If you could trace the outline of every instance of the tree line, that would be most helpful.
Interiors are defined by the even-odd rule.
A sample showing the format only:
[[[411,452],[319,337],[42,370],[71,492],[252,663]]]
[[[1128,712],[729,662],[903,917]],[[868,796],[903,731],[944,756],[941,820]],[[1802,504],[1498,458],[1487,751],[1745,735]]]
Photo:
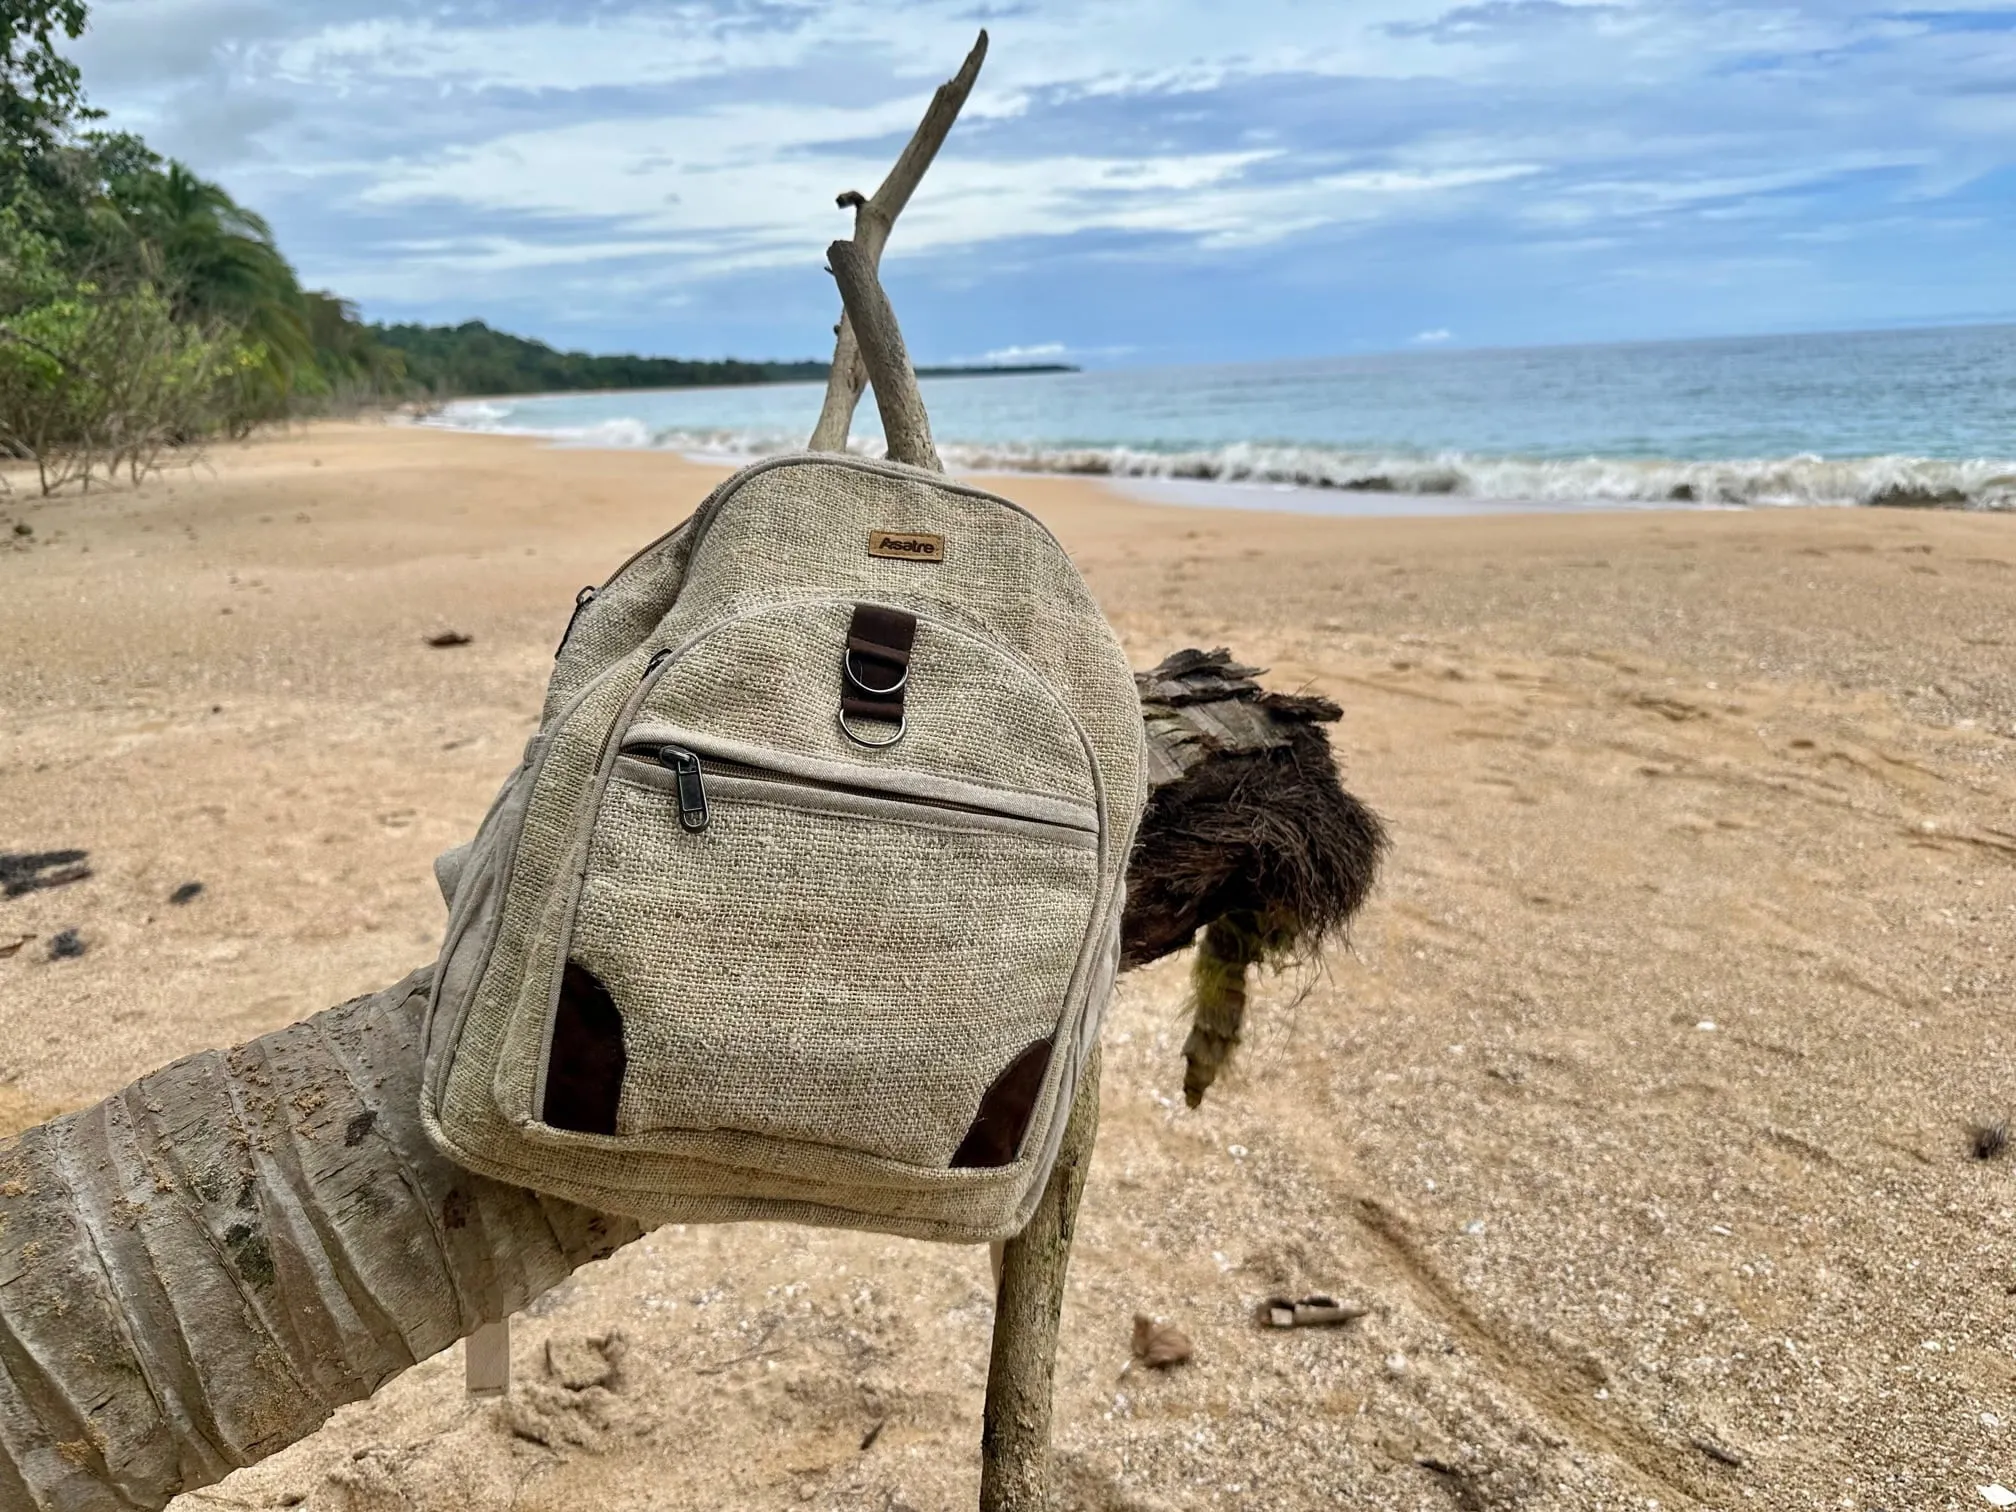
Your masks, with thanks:
[[[87,19],[85,0],[0,0],[0,454],[34,462],[43,492],[125,473],[137,482],[169,452],[220,433],[242,434],[261,422],[398,391],[405,381],[401,358],[358,321],[355,308],[331,293],[303,288],[263,219],[179,163],[165,160],[136,135],[97,129],[98,114],[85,105],[78,68],[60,50],[61,40],[79,37]]]
[[[398,355],[407,391],[426,396],[499,395],[594,389],[667,388],[787,382],[824,382],[829,367],[825,360],[770,361],[704,360],[563,352],[537,341],[497,331],[474,319],[457,326],[373,325],[364,328],[365,336]],[[919,377],[1068,372],[1077,370],[1065,363],[918,366]]]
[[[415,392],[437,396],[550,392],[567,390],[710,386],[791,381],[823,381],[828,370],[825,361],[719,361],[562,352],[540,342],[494,330],[479,320],[452,327],[405,324],[367,326],[367,337],[399,356],[407,382]]]
[[[263,423],[413,399],[595,388],[666,387],[825,379],[825,362],[698,361],[564,352],[472,322],[452,327],[365,324],[354,305],[332,292],[304,288],[264,219],[178,162],[164,159],[135,134],[105,130],[85,99],[79,69],[61,50],[86,27],[87,0],[0,0],[0,458],[33,463],[42,492],[123,476],[136,480],[215,435],[242,436]]]

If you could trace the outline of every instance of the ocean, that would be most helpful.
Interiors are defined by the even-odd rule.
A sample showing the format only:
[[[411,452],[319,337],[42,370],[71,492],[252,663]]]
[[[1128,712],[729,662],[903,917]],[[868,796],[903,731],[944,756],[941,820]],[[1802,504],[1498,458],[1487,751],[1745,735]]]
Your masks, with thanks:
[[[955,472],[1066,472],[1109,477],[1161,497],[1350,513],[1458,512],[1513,503],[1547,508],[1892,504],[2016,510],[2016,326],[1973,327],[1517,349],[1436,349],[1312,360],[925,380],[922,386],[942,455]],[[740,461],[802,446],[819,408],[819,385],[559,394],[455,401],[425,422],[458,429],[537,435],[565,445],[667,449],[710,460]],[[880,424],[870,395],[856,416],[855,445],[879,455]]]

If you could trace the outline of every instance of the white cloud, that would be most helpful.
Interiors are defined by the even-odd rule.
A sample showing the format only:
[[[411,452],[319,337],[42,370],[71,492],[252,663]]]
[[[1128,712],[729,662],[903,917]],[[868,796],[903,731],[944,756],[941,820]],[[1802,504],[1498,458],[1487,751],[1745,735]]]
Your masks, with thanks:
[[[422,160],[389,164],[359,198],[374,206],[458,206],[562,221],[604,220],[623,229],[605,242],[575,248],[583,259],[626,254],[654,232],[688,256],[693,270],[713,273],[801,261],[845,228],[830,206],[840,187],[872,188],[887,167],[887,148],[878,140],[874,155],[833,150],[827,143],[881,139],[909,128],[923,101],[901,99],[858,109],[749,105],[698,115],[627,121],[618,134],[599,122],[513,134]],[[1531,164],[1497,163],[1361,169],[1302,176],[1279,172],[1281,149],[1143,156],[1049,155],[1021,158],[944,156],[905,215],[889,256],[914,257],[1011,238],[1070,235],[1102,230],[1165,234],[1217,249],[1275,242],[1326,224],[1361,221],[1537,171]]]
[[[1341,278],[1335,244],[1400,246],[1422,224],[1542,255],[1550,246],[1643,268],[1656,240],[1685,262],[1676,232],[1845,245],[1916,195],[1929,219],[2016,166],[2016,31],[1945,23],[1868,0],[1374,0],[1351,6],[1263,0],[1034,0],[1003,15],[967,116],[903,221],[889,253],[955,280],[975,250],[1034,238],[1073,239],[1089,259],[1250,267],[1311,247],[1304,283]],[[973,39],[972,0],[707,0],[570,7],[560,0],[477,6],[420,0],[94,0],[92,32],[78,48],[96,104],[267,212],[307,275],[371,300],[427,303],[490,280],[525,297],[619,277],[660,302],[701,282],[815,265],[821,248],[849,224],[831,205],[839,188],[872,189],[930,93]],[[1473,343],[1489,336],[1461,297],[1398,316],[1387,342],[1426,320],[1449,319]],[[1010,338],[1013,322],[969,342]],[[1813,226],[1848,227],[1821,243]]]
[[[643,233],[665,233],[665,250],[684,250],[697,271],[715,272],[803,261],[849,227],[832,209],[838,188],[875,185],[888,164],[883,156],[804,153],[836,113],[763,107],[708,118],[628,123],[619,143],[597,124],[506,137],[422,163],[395,166],[359,197],[371,206],[458,206],[564,220],[605,218],[623,228],[612,244],[633,244]],[[1256,219],[1274,203],[1299,199],[1285,187],[1258,190],[1240,185],[1240,171],[1267,155],[1235,152],[1164,158],[1054,157],[1028,161],[951,159],[935,167],[928,187],[907,210],[889,255],[908,257],[1015,236],[1063,235],[1098,228],[1186,231],[1198,235],[1286,234],[1294,223]],[[865,114],[907,118],[912,112],[896,107]],[[586,256],[602,255],[593,244],[578,248]]]
[[[883,59],[899,73],[942,78],[973,39],[972,9],[958,0],[891,7],[885,0],[831,0],[764,14],[765,26],[699,4],[476,25],[401,16],[342,21],[305,30],[270,55],[273,71],[298,82],[354,85],[384,80],[449,81],[468,87],[552,89],[670,86],[727,72],[826,64],[853,54]],[[996,26],[985,91],[991,94],[1068,84],[1100,93],[1211,89],[1230,79],[1291,70],[1405,76],[1438,51],[1379,33],[1381,26],[1430,18],[1445,8],[1432,0],[1375,0],[1350,10],[1311,9],[1295,0],[1248,0],[1233,26],[1217,0],[1054,0],[1019,12]],[[1467,70],[1469,63],[1450,57],[1445,67]],[[152,0],[124,0],[127,10]]]
[[[987,351],[984,361],[995,363],[1020,363],[1062,361],[1070,355],[1070,348],[1063,342],[1052,341],[1030,345],[1012,345]]]
[[[1447,343],[1453,339],[1453,334],[1448,328],[1434,328],[1416,333],[1410,340],[1416,344],[1436,344]]]

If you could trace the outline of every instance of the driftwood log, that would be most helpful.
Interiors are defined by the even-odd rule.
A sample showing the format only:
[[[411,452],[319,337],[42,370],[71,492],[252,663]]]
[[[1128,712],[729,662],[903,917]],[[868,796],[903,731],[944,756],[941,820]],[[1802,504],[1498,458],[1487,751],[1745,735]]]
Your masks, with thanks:
[[[579,1266],[639,1237],[639,1225],[462,1171],[436,1152],[418,1123],[419,1025],[430,974],[424,969],[396,985],[227,1051],[204,1052],[140,1080],[96,1106],[31,1129],[0,1149],[0,1508],[7,1512],[132,1512],[216,1481],[312,1432],[330,1413],[485,1325],[507,1318]],[[1141,679],[1146,688],[1186,683],[1172,720],[1146,704],[1154,795],[1130,872],[1124,931],[1130,963],[1177,948],[1202,923],[1194,884],[1171,889],[1147,870],[1153,858],[1183,848],[1200,809],[1188,796],[1223,763],[1240,768],[1245,802],[1302,801],[1307,744],[1248,679],[1221,678],[1226,658],[1183,652]],[[1075,1216],[1097,1119],[1097,1071],[1087,1071],[1052,1182],[1029,1229],[1005,1248],[983,1433],[983,1505],[993,1512],[1045,1507],[1051,1363]],[[1246,851],[1230,850],[1220,887],[1238,890],[1232,872],[1281,866],[1292,821]],[[1365,869],[1350,875],[1350,896],[1362,898],[1377,851],[1377,822],[1332,782],[1327,798],[1358,818]]]
[[[0,1146],[0,1512],[127,1512],[152,1508],[278,1451],[419,1361],[500,1323],[578,1267],[639,1237],[639,1225],[462,1171],[436,1152],[418,1123],[419,1028],[430,979],[428,971],[232,1050],[202,1053],[143,1079],[91,1109],[57,1119]],[[1368,891],[1384,841],[1377,820],[1341,788],[1322,724],[1338,714],[1324,701],[1269,693],[1226,653],[1184,652],[1140,677],[1152,796],[1129,872],[1123,965],[1132,967],[1187,945],[1203,931],[1186,1091],[1194,1105],[1238,1037],[1248,966],[1310,947],[1342,928]],[[1035,1512],[1047,1506],[1053,1359],[1072,1236],[1097,1124],[1097,1058],[1085,1073],[1053,1175],[1031,1225],[998,1255],[997,1310],[982,1437],[983,1512]],[[924,407],[875,266],[890,227],[953,122],[985,54],[985,33],[873,200],[856,195],[857,238],[831,250],[847,310],[814,449],[843,449],[864,379],[875,387],[893,457],[937,468]]]
[[[238,1047],[190,1056],[86,1110],[30,1129],[0,1149],[0,1511],[121,1512],[155,1507],[274,1453],[411,1366],[517,1310],[576,1268],[636,1240],[639,1225],[466,1172],[437,1153],[419,1126],[419,1020],[430,974],[423,973]],[[1197,795],[1235,769],[1243,802],[1304,802],[1312,751],[1332,771],[1321,730],[1282,717],[1250,677],[1223,677],[1229,657],[1189,651],[1142,675],[1143,687],[1183,686],[1173,707],[1145,702],[1153,796],[1131,870],[1125,927],[1129,965],[1175,949],[1204,924],[1213,891],[1267,909],[1249,881],[1287,863],[1294,809],[1272,835],[1228,850],[1216,882],[1195,866],[1173,887],[1150,867],[1196,842],[1186,828],[1213,813]],[[1036,1221],[1004,1253],[982,1446],[982,1505],[994,1512],[1045,1507],[1051,1367],[1070,1241],[1097,1123],[1098,1070],[1089,1070]],[[1360,865],[1339,897],[1364,897],[1379,844],[1376,821],[1332,779],[1324,800],[1354,819]]]

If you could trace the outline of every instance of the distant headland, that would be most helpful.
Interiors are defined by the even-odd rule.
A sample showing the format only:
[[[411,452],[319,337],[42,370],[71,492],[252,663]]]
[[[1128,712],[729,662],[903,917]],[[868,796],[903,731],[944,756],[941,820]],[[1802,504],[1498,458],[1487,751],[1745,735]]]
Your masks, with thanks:
[[[585,390],[657,389],[825,381],[829,364],[821,360],[776,361],[708,360],[560,351],[544,343],[492,329],[479,319],[453,326],[375,325],[368,328],[377,341],[403,355],[406,378],[412,386],[439,396],[524,394]],[[1076,367],[1061,363],[920,366],[920,378],[1074,372]]]

